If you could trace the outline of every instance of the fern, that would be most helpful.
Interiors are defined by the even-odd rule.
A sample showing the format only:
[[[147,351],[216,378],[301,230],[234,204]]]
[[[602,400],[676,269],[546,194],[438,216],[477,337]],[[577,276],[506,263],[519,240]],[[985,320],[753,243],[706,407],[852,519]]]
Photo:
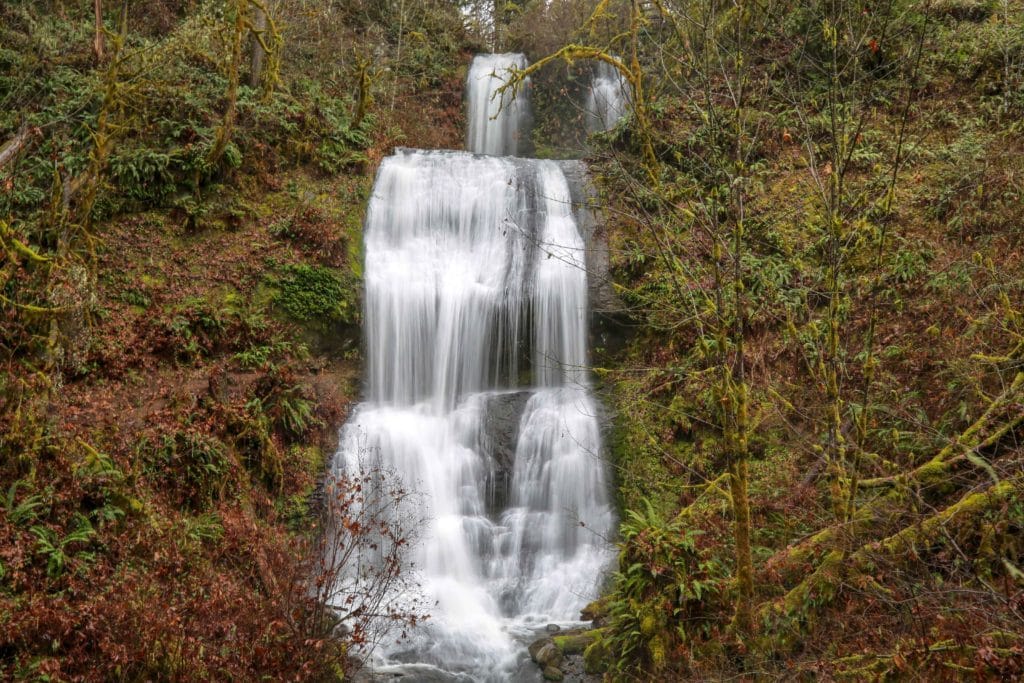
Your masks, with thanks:
[[[17,527],[38,519],[46,509],[44,499],[38,494],[32,494],[24,498],[20,503],[16,503],[17,489],[24,483],[19,479],[9,487],[6,494],[5,505],[8,520]]]
[[[31,527],[30,531],[36,538],[36,552],[46,558],[47,575],[51,578],[57,578],[64,573],[71,561],[72,555],[69,551],[69,546],[78,543],[89,543],[92,539],[96,532],[88,518],[77,512],[74,517],[74,525],[70,533],[62,538],[51,528],[39,525]],[[80,552],[80,559],[87,562],[92,559],[93,553]]]
[[[611,620],[607,645],[616,658],[618,671],[652,675],[664,668],[671,645],[701,635],[708,622],[709,608],[724,589],[724,570],[706,556],[697,545],[701,530],[685,528],[681,520],[665,521],[649,500],[644,498],[640,510],[627,510],[620,529],[622,544],[609,613]]]

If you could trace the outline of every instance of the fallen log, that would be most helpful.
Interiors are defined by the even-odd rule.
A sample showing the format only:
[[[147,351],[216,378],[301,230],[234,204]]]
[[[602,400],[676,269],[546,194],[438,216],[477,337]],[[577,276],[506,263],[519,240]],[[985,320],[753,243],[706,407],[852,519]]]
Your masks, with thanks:
[[[812,573],[780,599],[762,607],[762,619],[767,623],[773,622],[772,618],[786,620],[794,618],[805,620],[810,617],[810,613],[831,603],[843,583],[863,577],[870,583],[874,582],[872,575],[877,559],[893,559],[915,553],[917,548],[926,547],[950,530],[975,529],[979,524],[983,514],[1006,501],[1020,495],[1024,481],[1019,477],[995,483],[980,491],[972,491],[938,513],[912,524],[885,538],[864,544],[848,555],[839,550],[832,550]]]
[[[985,466],[979,453],[996,447],[1024,423],[1024,414],[1018,408],[1024,397],[1024,372],[1018,372],[1009,387],[992,401],[982,415],[956,438],[933,457],[909,472],[893,476],[860,481],[857,487],[867,492],[879,491],[877,498],[858,506],[853,516],[845,523],[826,527],[786,550],[773,560],[774,564],[796,565],[808,563],[823,549],[841,548],[843,538],[856,538],[873,529],[882,527],[904,509],[907,490],[926,491],[950,485],[954,470],[960,465]]]
[[[3,169],[6,165],[12,161],[38,137],[40,133],[39,129],[35,127],[25,125],[21,127],[15,136],[0,148],[0,169]]]

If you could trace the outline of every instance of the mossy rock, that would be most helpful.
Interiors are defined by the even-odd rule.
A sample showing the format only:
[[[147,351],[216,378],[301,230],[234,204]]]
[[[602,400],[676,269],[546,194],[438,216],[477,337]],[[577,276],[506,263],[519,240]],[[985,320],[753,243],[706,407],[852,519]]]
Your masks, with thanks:
[[[581,611],[581,620],[586,621],[594,621],[603,619],[607,617],[609,613],[612,601],[610,594],[593,601],[585,606]]]
[[[563,655],[570,655],[582,653],[594,640],[600,637],[600,630],[587,629],[571,631],[561,635],[554,636],[552,639],[555,645]]]
[[[557,666],[548,666],[543,669],[543,676],[546,681],[561,681],[565,678],[563,672]]]
[[[345,357],[359,348],[361,337],[359,306],[360,288],[358,281],[351,272],[318,266],[288,265],[283,268],[281,277],[267,277],[258,293],[267,304],[282,314],[288,320],[299,324],[302,342],[316,354],[339,358]]]
[[[556,668],[561,665],[563,658],[562,652],[555,644],[551,638],[543,638],[533,642],[527,649],[533,661],[543,668],[547,668],[552,667]]]
[[[612,658],[609,650],[602,638],[596,638],[583,650],[583,665],[585,673],[592,675],[604,673],[610,667]]]

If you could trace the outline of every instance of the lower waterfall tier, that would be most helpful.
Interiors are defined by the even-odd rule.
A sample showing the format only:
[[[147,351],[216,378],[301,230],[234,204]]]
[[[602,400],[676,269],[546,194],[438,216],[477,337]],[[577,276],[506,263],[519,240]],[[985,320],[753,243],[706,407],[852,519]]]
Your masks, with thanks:
[[[595,595],[599,580],[611,557],[607,540],[613,520],[600,453],[598,422],[593,401],[582,389],[548,388],[522,392],[492,392],[472,394],[447,415],[434,415],[429,404],[399,408],[365,404],[359,407],[343,431],[338,474],[379,470],[396,473],[416,494],[401,515],[418,523],[415,552],[410,560],[422,598],[432,615],[410,640],[388,654],[461,672],[506,671],[516,659],[515,634],[553,622],[576,621],[580,608]]]

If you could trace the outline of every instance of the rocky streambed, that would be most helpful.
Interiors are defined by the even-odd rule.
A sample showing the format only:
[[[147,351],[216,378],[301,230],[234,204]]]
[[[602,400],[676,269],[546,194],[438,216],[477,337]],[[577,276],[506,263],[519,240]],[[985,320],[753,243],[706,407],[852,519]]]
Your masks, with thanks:
[[[601,680],[601,674],[609,668],[610,654],[604,642],[607,601],[599,600],[588,605],[581,613],[581,620],[591,623],[587,626],[565,629],[553,624],[548,626],[546,634],[530,643],[528,650],[531,659],[540,670],[545,681],[596,682]]]

